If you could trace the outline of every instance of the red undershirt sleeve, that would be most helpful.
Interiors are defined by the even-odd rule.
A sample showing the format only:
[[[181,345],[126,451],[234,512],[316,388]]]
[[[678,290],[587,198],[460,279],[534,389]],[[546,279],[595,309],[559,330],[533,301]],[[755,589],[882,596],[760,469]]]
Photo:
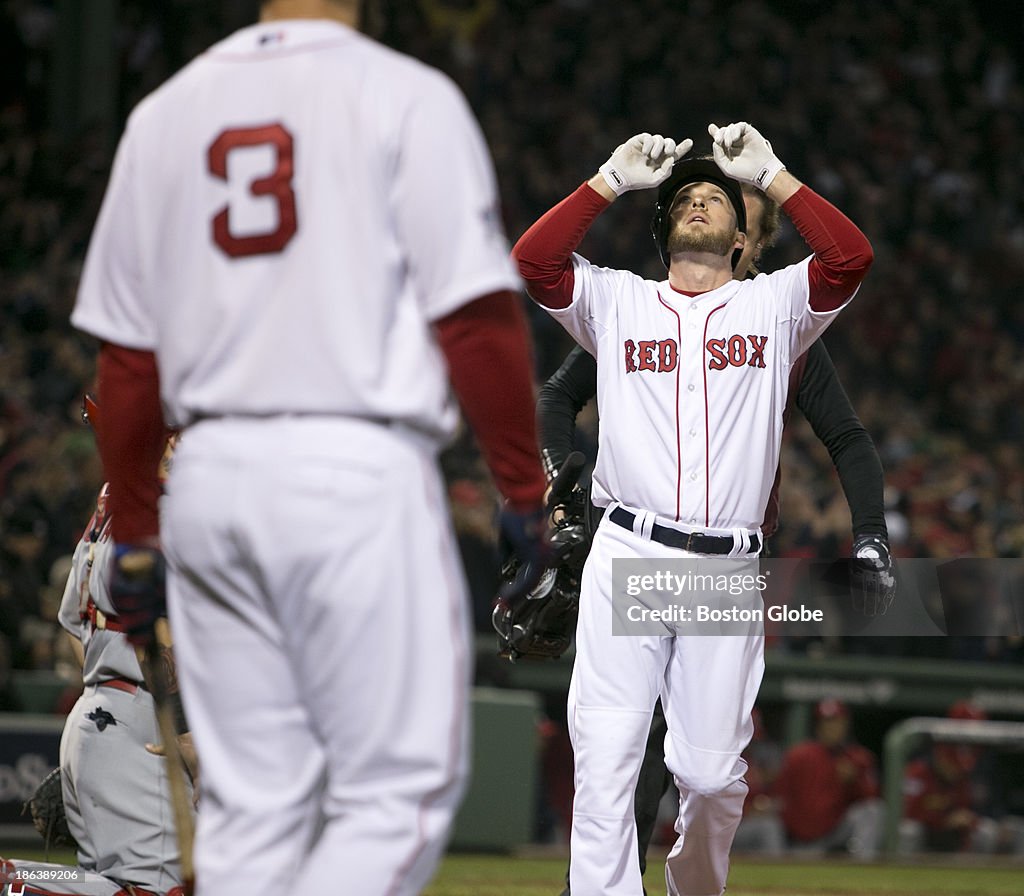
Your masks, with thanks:
[[[161,490],[157,472],[168,433],[164,423],[159,394],[159,380],[155,357],[152,352],[130,349],[104,342],[100,349],[98,360],[98,393],[99,417],[96,434],[105,477],[110,484],[109,504],[113,539],[120,543],[137,543],[156,539],[159,533],[158,502]]]
[[[512,255],[526,284],[529,295],[538,303],[549,308],[565,308],[571,304],[574,282],[571,256],[598,215],[610,205],[608,201],[585,183],[547,212],[526,231],[513,248]]]
[[[832,311],[839,307],[852,295],[863,280],[873,261],[873,250],[866,236],[852,221],[825,199],[804,185],[784,203],[783,209],[814,253],[809,269],[810,305],[815,312]]]
[[[441,348],[447,360],[450,381],[499,490],[516,512],[530,512],[541,505],[546,482],[541,466],[535,426],[533,382],[528,327],[519,296],[509,290],[480,297],[436,322],[435,327]]]

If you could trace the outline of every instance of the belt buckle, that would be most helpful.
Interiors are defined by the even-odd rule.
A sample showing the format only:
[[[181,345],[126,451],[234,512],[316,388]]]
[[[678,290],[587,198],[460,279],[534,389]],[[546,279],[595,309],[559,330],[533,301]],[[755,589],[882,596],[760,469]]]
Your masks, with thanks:
[[[687,532],[686,535],[686,539],[685,548],[684,548],[687,552],[694,553],[696,552],[692,546],[693,541],[695,537],[702,533]]]

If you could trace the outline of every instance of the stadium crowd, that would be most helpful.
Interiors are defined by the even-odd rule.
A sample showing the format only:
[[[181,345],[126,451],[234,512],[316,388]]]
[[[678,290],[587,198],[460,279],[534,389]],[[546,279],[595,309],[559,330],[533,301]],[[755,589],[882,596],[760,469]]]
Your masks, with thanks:
[[[889,532],[897,556],[1015,558],[1024,553],[1024,363],[1024,304],[1018,300],[1024,271],[1024,106],[1022,22],[985,3],[895,0],[865,13],[853,0],[824,5],[800,0],[778,7],[763,0],[617,3],[610,0],[422,0],[393,4],[379,33],[385,41],[444,69],[461,85],[481,122],[495,159],[510,240],[572,187],[589,159],[594,171],[618,142],[643,129],[704,141],[706,123],[747,120],[774,136],[789,167],[849,213],[871,237],[877,261],[858,298],[824,337],[848,392],[879,449],[886,471]],[[67,323],[82,260],[108,172],[115,134],[91,126],[64,140],[50,113],[57,5],[45,0],[6,0],[0,8],[0,560],[0,668],[6,653],[15,669],[54,669],[64,661],[54,618],[67,561],[102,480],[90,432],[79,420],[80,391],[91,378],[94,347]],[[117,127],[137,101],[201,49],[239,24],[245,3],[122,0],[119,5]],[[828,457],[802,418],[795,414],[784,441],[782,526],[772,545],[774,556],[836,556],[849,547],[849,515]],[[457,520],[482,594],[491,575],[487,520],[494,494],[465,438],[446,456]],[[664,272],[645,229],[651,198],[636,194],[597,222],[581,247],[585,255],[660,279]],[[570,347],[563,331],[531,307],[538,380],[551,374]],[[789,227],[764,262],[768,269],[798,260],[804,245]],[[1020,661],[1019,638],[986,644],[980,659]],[[593,410],[581,420],[580,439],[593,452]]]

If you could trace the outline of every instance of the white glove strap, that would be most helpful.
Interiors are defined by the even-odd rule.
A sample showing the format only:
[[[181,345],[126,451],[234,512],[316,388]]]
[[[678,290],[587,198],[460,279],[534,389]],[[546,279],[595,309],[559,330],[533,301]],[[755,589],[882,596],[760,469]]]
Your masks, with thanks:
[[[785,169],[785,165],[776,157],[773,156],[755,175],[752,182],[758,188],[763,191],[767,189],[775,177],[780,171]]]
[[[599,167],[599,172],[604,178],[610,189],[618,196],[625,192],[629,189],[626,179],[620,171],[613,165],[610,159]]]

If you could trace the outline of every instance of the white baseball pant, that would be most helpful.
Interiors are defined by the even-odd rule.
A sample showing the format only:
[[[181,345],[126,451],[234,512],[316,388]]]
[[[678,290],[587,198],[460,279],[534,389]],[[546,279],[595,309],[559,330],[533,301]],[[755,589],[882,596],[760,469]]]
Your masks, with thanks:
[[[612,635],[612,562],[613,558],[684,559],[697,556],[665,547],[610,522],[606,516],[598,528],[584,572],[574,667],[568,703],[569,728],[575,755],[575,792],[571,841],[570,886],[573,896],[641,896],[642,884],[637,861],[633,797],[655,700],[661,694],[667,722],[666,761],[681,795],[676,830],[679,836],[666,864],[667,891],[674,896],[720,896],[728,873],[728,854],[747,790],[743,777],[747,764],[739,757],[753,734],[751,713],[764,670],[762,635]]]
[[[467,713],[470,676],[468,602],[433,444],[405,430],[355,419],[286,417],[266,419],[212,419],[188,428],[181,438],[160,516],[170,572],[168,597],[185,705],[199,755],[201,792],[195,852],[197,896],[275,896],[283,892],[344,892],[370,896],[418,894],[436,870],[467,773]]]

